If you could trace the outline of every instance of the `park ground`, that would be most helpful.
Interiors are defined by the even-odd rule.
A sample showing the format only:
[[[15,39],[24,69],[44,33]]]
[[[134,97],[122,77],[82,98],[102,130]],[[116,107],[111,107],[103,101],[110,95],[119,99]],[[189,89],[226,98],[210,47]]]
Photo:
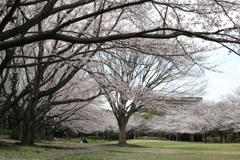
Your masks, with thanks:
[[[131,140],[127,141],[128,146],[116,147],[116,141],[105,141],[97,140],[99,141],[89,140],[88,144],[78,143],[82,140],[78,139],[73,139],[69,140],[65,143],[59,139],[49,142],[45,141],[45,142],[36,143],[36,146],[23,146],[19,145],[19,142],[8,139],[0,139],[0,160],[69,160],[91,160],[95,159],[100,160],[126,160],[124,159],[131,160],[240,160],[240,144],[236,143],[220,144],[215,143],[211,143],[203,144],[205,143],[182,142],[171,141],[153,140]]]

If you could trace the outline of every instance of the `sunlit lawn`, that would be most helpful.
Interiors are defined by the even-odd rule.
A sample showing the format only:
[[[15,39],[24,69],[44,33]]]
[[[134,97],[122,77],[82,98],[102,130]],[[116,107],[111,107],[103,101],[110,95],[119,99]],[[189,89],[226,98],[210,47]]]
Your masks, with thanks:
[[[220,143],[212,143],[188,142],[183,142],[169,141],[151,140],[131,140],[127,142],[130,144],[135,144],[147,147],[162,148],[174,149],[191,150],[236,150],[240,151],[240,143],[224,143],[226,144]]]
[[[161,159],[162,160],[236,160],[240,159],[240,144],[212,144],[210,143],[206,144],[202,143],[182,142],[169,141],[151,140],[129,140],[127,144],[133,144],[143,146],[148,148],[122,148],[108,147],[104,147],[102,151],[106,151],[103,153],[98,152],[94,153],[87,153],[83,155],[81,154],[68,157],[61,158],[58,160],[69,159],[110,159],[128,159],[155,160]],[[113,144],[118,143],[113,141],[109,142],[107,141],[90,141],[90,144],[98,145],[107,144]]]
[[[95,141],[89,140],[89,144],[80,144],[80,139],[73,139],[64,144],[62,141],[54,141],[48,144],[42,143],[41,145],[61,146],[68,147],[73,147],[73,149],[55,149],[51,148],[29,147],[25,147],[21,146],[14,149],[0,149],[0,159],[17,159],[21,160],[26,159],[40,159],[73,160],[90,160],[94,159],[103,160],[110,160],[115,159],[122,160],[126,159],[141,160],[203,160],[240,160],[240,144],[212,144],[210,143],[206,144],[202,143],[182,142],[169,141],[153,140],[129,140],[127,144],[132,144],[142,146],[137,148],[127,147],[120,147],[106,146],[106,144],[116,144],[118,141]]]

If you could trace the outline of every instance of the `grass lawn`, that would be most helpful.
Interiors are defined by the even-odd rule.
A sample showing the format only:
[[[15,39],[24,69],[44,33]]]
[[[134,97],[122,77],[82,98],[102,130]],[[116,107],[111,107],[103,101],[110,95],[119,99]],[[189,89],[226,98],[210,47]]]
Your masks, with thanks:
[[[90,139],[88,144],[80,144],[80,139],[73,139],[65,143],[58,141],[38,143],[36,147],[10,145],[15,141],[9,140],[4,140],[0,139],[0,159],[27,160],[25,159],[32,160],[38,159],[45,160],[91,160],[95,159],[102,160],[114,160],[112,159],[123,160],[127,159],[130,160],[187,160],[240,160],[240,144],[235,143],[229,144],[211,144],[183,142],[166,141],[156,140],[129,140],[128,142],[131,146],[138,145],[143,147],[115,147],[116,141],[91,141]]]

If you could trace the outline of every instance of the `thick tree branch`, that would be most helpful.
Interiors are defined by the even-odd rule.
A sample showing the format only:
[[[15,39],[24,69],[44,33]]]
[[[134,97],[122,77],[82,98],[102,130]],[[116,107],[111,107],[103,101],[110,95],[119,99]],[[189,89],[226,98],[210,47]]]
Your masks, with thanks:
[[[104,93],[100,92],[96,95],[85,99],[79,99],[81,98],[75,99],[71,99],[60,101],[53,101],[49,103],[52,105],[56,105],[67,104],[72,103],[83,102],[87,102],[91,101],[95,99],[103,94]]]
[[[7,41],[0,43],[0,51],[6,49],[23,45],[28,44],[42,40],[47,39],[61,40],[66,42],[83,44],[98,43],[102,43],[104,42],[118,40],[134,38],[142,38],[163,39],[168,39],[175,38],[181,36],[194,37],[218,43],[231,43],[240,44],[240,42],[239,38],[235,37],[235,38],[227,36],[221,35],[218,33],[231,30],[238,30],[238,27],[230,27],[232,28],[228,28],[219,30],[212,32],[193,32],[185,30],[178,29],[172,28],[156,28],[144,31],[130,33],[126,33],[107,36],[103,37],[83,38],[75,37],[62,34],[56,34],[53,30],[40,33],[31,36],[18,38],[16,39]],[[170,31],[174,32],[170,34],[161,34],[155,33],[158,31]],[[219,38],[213,36],[224,36]]]
[[[3,31],[8,22],[12,20],[12,17],[13,15],[20,3],[20,0],[15,0],[15,1],[9,12],[3,19],[0,24],[0,33]]]

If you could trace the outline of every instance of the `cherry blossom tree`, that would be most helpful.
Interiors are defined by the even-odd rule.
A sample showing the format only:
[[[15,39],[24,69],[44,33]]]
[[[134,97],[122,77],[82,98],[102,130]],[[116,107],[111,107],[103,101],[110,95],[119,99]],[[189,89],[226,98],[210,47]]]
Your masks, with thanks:
[[[237,133],[239,133],[239,118],[240,120],[239,113],[240,103],[239,98],[240,94],[240,90],[239,86],[235,88],[232,93],[227,94],[222,96],[222,101],[219,105],[220,107],[224,107],[224,109],[222,115],[225,115],[223,116],[228,118],[224,121],[223,121],[221,130],[223,137],[222,135],[222,140],[224,140],[224,135],[226,140],[227,133],[229,132],[234,134],[236,138],[234,139],[238,139],[237,137]]]
[[[70,130],[76,134],[79,133],[88,133],[88,134],[99,131],[102,131],[104,125],[105,126],[106,126],[104,122],[107,122],[104,120],[103,122],[103,117],[107,113],[100,107],[96,105],[101,102],[97,99],[94,99],[93,102],[89,103],[89,101],[86,107],[84,105],[80,106],[79,103],[77,108],[76,106],[74,112],[71,112],[74,110],[70,109],[68,110],[72,113],[67,115],[65,112],[66,108],[66,107],[59,108],[55,108],[54,113],[51,110],[51,114],[56,115],[56,111],[59,115],[59,111],[66,116],[55,117],[57,118],[56,120],[54,116],[53,120],[56,124],[60,124],[58,129],[66,130]],[[70,104],[73,105],[75,104]],[[60,121],[61,123],[58,122]],[[111,122],[110,120],[109,123]]]
[[[197,134],[201,134],[204,142],[207,142],[207,137],[212,135],[221,137],[221,143],[227,143],[227,137],[228,133],[233,132],[238,132],[239,122],[239,106],[232,104],[230,99],[230,96],[234,103],[233,97],[228,95],[224,102],[218,102],[218,103],[211,101],[207,101],[201,102],[195,105],[182,106],[173,110],[169,110],[165,116],[162,119],[160,124],[156,123],[154,125],[156,130],[161,130],[173,134],[177,135],[178,133],[182,134],[183,133],[187,133],[192,135]]]
[[[67,128],[76,134],[77,128],[72,127],[76,121],[84,121],[87,125],[88,121],[93,121],[93,115],[91,116],[90,112],[94,113],[94,109],[92,105],[102,102],[97,98],[101,95],[99,91],[93,80],[91,80],[88,76],[84,75],[79,75],[79,72],[77,77],[76,76],[67,84],[62,88],[52,95],[42,98],[37,109],[36,123],[40,122],[40,126],[47,128],[49,128],[49,134],[53,134],[56,130],[61,129],[63,130]],[[42,130],[39,126],[37,130]]]
[[[161,99],[174,93],[177,94],[184,94],[188,95],[192,93],[203,89],[204,83],[200,83],[199,77],[201,77],[201,71],[193,64],[183,57],[176,59],[168,59],[131,52],[131,50],[122,49],[120,50],[114,50],[113,53],[100,53],[95,56],[96,63],[90,64],[93,68],[92,75],[99,84],[103,91],[109,103],[118,122],[119,130],[119,144],[124,145],[126,144],[126,127],[130,116],[141,108],[150,106],[156,108],[163,106],[163,102]]]
[[[203,142],[207,142],[207,137],[220,137],[222,143],[230,142],[228,138],[231,133],[234,137],[233,142],[237,142],[238,138],[239,128],[239,103],[239,86],[233,92],[222,97],[222,101],[218,102],[210,101],[206,101],[200,102],[196,104],[192,104],[183,106],[179,106],[166,110],[166,114],[161,116],[156,116],[156,115],[151,118],[146,120],[145,125],[153,132],[168,133],[172,135],[176,136],[176,141],[179,134],[190,134],[190,140],[193,141],[193,135],[198,134],[202,134]]]
[[[227,136],[228,132],[231,132],[235,130],[235,126],[237,126],[239,117],[238,118],[238,113],[239,107],[235,105],[229,103],[221,102],[216,103],[212,102],[204,102],[206,103],[201,103],[197,106],[200,108],[194,107],[195,113],[197,113],[197,114],[195,119],[199,119],[195,121],[197,122],[202,122],[200,123],[195,123],[195,128],[199,128],[198,130],[203,132],[198,132],[206,136],[208,135],[206,134],[215,135],[220,135],[222,143],[226,143],[227,141]]]
[[[2,94],[8,99],[1,105],[1,114],[4,114],[8,110],[12,109],[17,117],[15,130],[19,132],[20,130],[18,126],[23,124],[22,134],[23,136],[22,143],[32,145],[33,143],[36,124],[44,121],[46,114],[49,119],[49,111],[55,106],[64,105],[72,103],[88,103],[100,95],[100,91],[94,82],[82,68],[85,66],[84,57],[81,62],[74,59],[83,57],[77,54],[80,48],[72,48],[73,44],[63,44],[56,41],[51,42],[41,42],[41,43],[32,45],[32,48],[22,47],[22,49],[19,56],[24,53],[29,53],[27,59],[24,58],[14,59],[15,63],[10,67],[14,68],[8,71],[12,73],[6,79]],[[43,63],[41,58],[35,61],[34,57],[32,61],[30,58],[36,55],[49,57],[43,62],[53,61],[51,56],[52,52],[56,55],[64,59],[64,56],[68,56],[68,52],[76,52],[71,61],[57,61],[53,64],[51,63]],[[78,106],[79,107],[72,107],[71,109],[65,110],[66,112],[58,115],[67,117],[75,112],[77,108],[82,108]],[[39,63],[36,67],[35,65],[27,67],[25,65]],[[52,44],[53,48],[44,47]],[[87,59],[87,54],[85,54],[85,59]],[[87,104],[82,104],[79,106],[84,106]],[[25,64],[21,65],[22,60]],[[58,116],[54,115],[52,118]]]
[[[68,117],[73,120],[65,122],[64,122],[62,127],[69,128],[77,133],[88,133],[86,134],[102,133],[103,135],[102,139],[106,139],[107,137],[110,141],[111,138],[109,133],[111,132],[116,133],[118,132],[117,123],[116,119],[113,114],[111,110],[106,110],[108,109],[100,107],[96,104],[99,104],[99,100],[93,100],[98,102],[89,106],[85,107],[78,111],[78,113],[75,113],[74,116]],[[79,119],[81,117],[84,119]],[[83,116],[78,116],[81,115]]]

